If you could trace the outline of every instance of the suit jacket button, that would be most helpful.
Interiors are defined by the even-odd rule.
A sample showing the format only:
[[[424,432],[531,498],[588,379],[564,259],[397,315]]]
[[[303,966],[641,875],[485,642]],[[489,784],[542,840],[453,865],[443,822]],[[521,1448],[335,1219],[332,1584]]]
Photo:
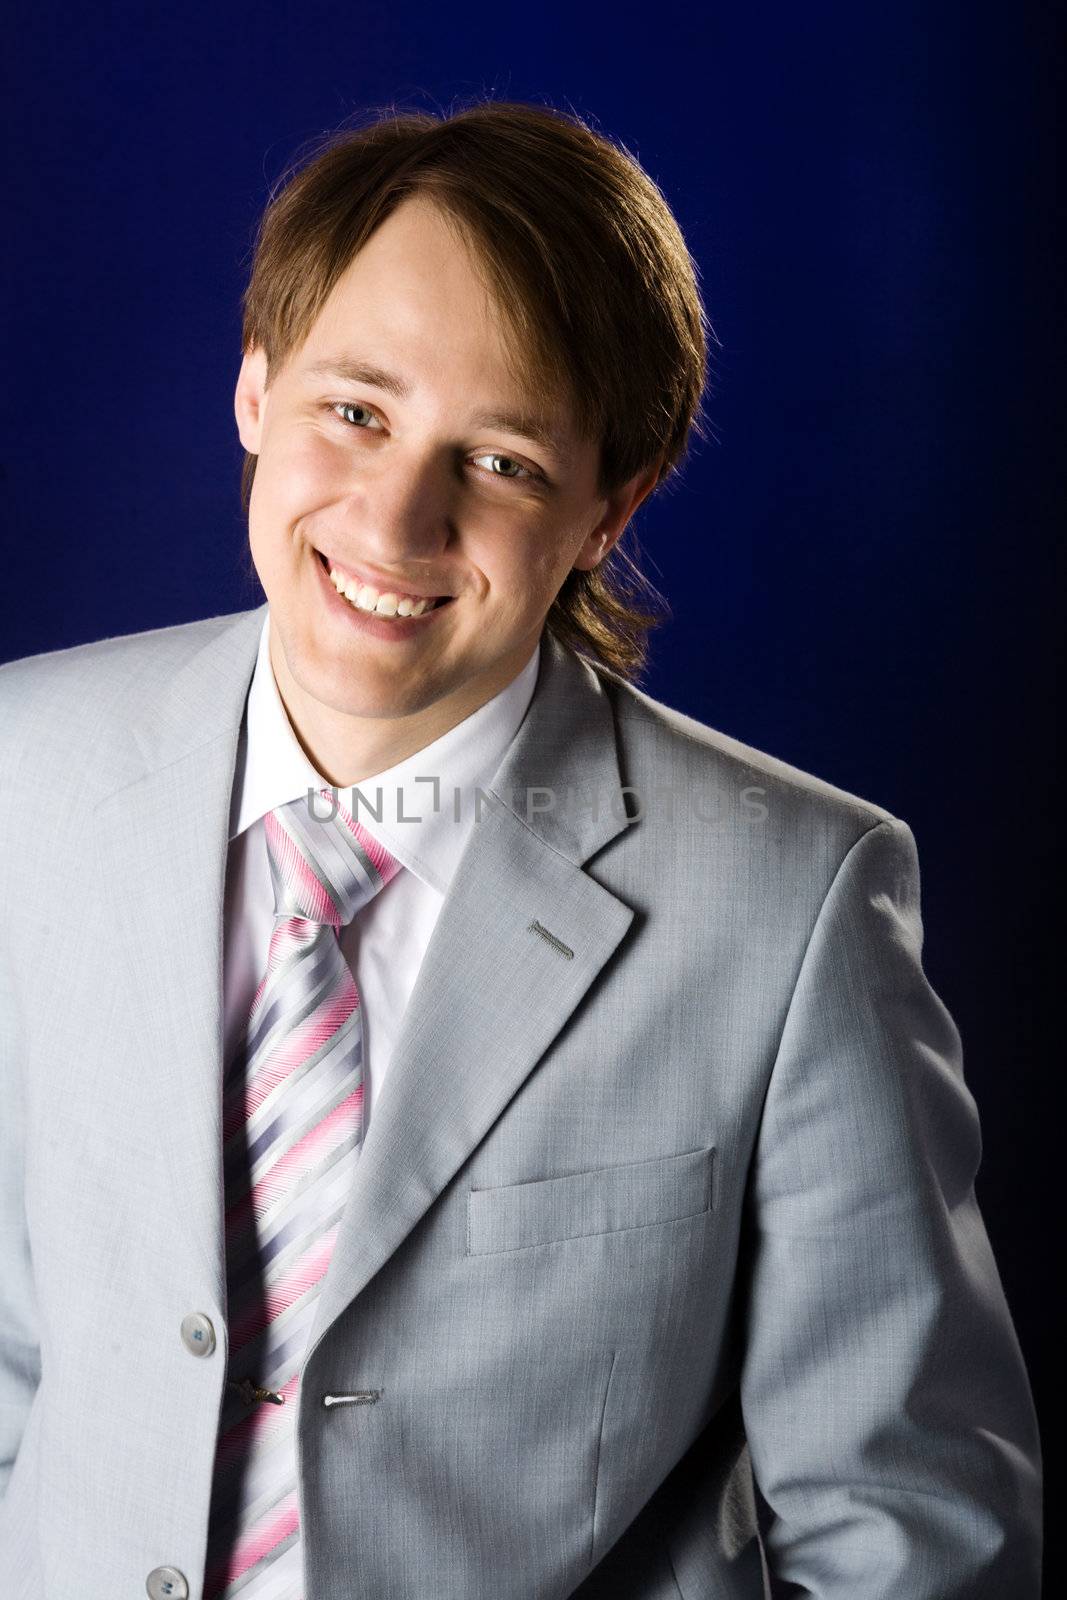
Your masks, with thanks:
[[[152,1570],[148,1575],[146,1582],[146,1590],[151,1600],[188,1600],[189,1590],[187,1580],[182,1572],[172,1566],[163,1566]]]
[[[215,1350],[216,1341],[213,1326],[210,1320],[201,1313],[191,1313],[182,1320],[180,1331],[182,1342],[191,1353],[198,1356],[208,1356]]]

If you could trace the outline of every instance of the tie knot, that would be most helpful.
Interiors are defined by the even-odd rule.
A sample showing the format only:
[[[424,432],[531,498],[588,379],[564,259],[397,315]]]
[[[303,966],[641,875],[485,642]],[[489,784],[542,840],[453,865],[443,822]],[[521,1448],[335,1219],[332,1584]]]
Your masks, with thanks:
[[[331,788],[325,787],[271,810],[265,817],[266,838],[275,899],[275,916],[289,915],[331,925],[337,930],[349,922],[400,869],[400,863],[348,812]]]

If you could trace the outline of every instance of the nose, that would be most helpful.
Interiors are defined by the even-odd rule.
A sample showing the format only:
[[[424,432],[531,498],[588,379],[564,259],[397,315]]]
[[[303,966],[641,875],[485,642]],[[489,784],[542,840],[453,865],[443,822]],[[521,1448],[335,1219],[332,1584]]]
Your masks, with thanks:
[[[421,563],[434,568],[455,537],[455,484],[446,462],[432,449],[403,448],[395,442],[372,463],[364,465],[348,497],[345,510],[350,550],[386,573],[394,570],[414,576]]]

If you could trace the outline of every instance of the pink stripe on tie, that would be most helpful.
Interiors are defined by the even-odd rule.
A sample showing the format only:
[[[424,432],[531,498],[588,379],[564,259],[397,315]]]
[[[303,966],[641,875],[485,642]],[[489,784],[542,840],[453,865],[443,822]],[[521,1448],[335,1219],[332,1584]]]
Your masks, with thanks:
[[[385,847],[381,845],[338,799],[337,804],[338,814],[373,864],[384,882],[388,882],[400,869],[400,863]]]
[[[267,815],[265,822],[271,851],[280,868],[284,881],[294,889],[300,905],[300,913],[316,922],[339,927],[339,914],[337,908],[303,853],[272,812]]]
[[[205,1600],[210,1600],[222,1593],[225,1586],[233,1583],[291,1534],[299,1528],[298,1499],[294,1490],[283,1499],[269,1516],[248,1535],[238,1541],[231,1556],[212,1571],[205,1586]]]
[[[353,983],[334,994],[291,1032],[282,1034],[273,1048],[268,1052],[243,1095],[234,1095],[227,1108],[223,1124],[223,1138],[226,1143],[254,1113],[285,1078],[298,1069],[340,1030],[359,1006],[358,991]]]
[[[252,1195],[257,1214],[263,1216],[276,1201],[288,1181],[302,1176],[314,1167],[325,1151],[341,1142],[354,1128],[362,1108],[363,1088],[362,1084],[335,1107],[331,1113],[313,1127],[274,1164],[255,1186]]]
[[[264,1303],[258,1303],[230,1329],[230,1348],[235,1352],[239,1351],[260,1333],[284,1311],[320,1282],[328,1266],[337,1232],[336,1226],[320,1238],[295,1264],[288,1276],[268,1292]]]
[[[270,1168],[253,1190],[245,1192],[226,1212],[226,1234],[235,1236],[245,1225],[250,1211],[262,1220],[285,1188],[287,1180],[294,1177],[297,1182],[332,1146],[339,1145],[352,1131],[362,1113],[363,1087],[361,1083],[329,1116],[313,1128]]]

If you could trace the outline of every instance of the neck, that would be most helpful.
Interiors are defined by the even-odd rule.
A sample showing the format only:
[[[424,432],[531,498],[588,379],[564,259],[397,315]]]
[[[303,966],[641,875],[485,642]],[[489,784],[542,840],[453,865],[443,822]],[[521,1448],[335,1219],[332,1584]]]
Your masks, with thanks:
[[[291,673],[272,625],[269,634],[269,656],[277,688],[295,737],[311,763],[331,787],[346,789],[388,770],[430,745],[481,707],[514,680],[530,659],[537,642],[536,635],[494,665],[491,670],[463,682],[455,691],[419,709],[398,717],[366,717],[339,710],[307,694]]]

